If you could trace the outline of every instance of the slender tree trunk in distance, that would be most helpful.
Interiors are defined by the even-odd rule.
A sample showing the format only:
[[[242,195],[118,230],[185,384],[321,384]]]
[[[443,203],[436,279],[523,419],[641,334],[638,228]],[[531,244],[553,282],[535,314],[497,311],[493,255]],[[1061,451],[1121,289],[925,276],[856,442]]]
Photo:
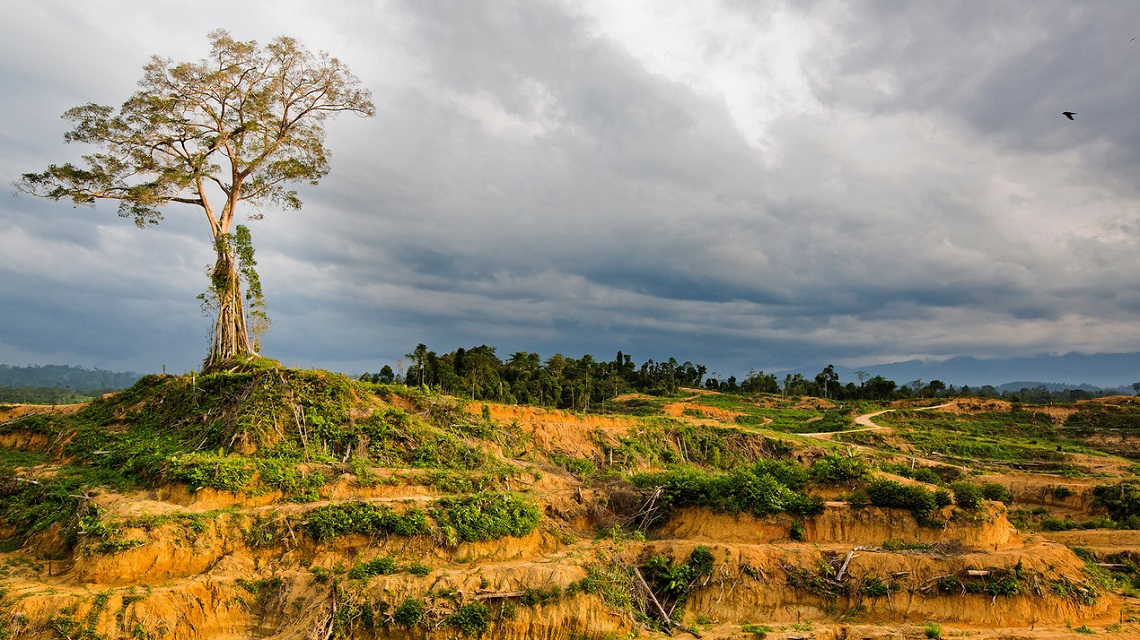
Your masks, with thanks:
[[[210,354],[203,364],[204,372],[223,365],[241,355],[251,355],[255,353],[250,342],[237,266],[232,247],[224,239],[217,242],[217,260],[211,276],[213,292],[217,306],[217,317],[214,329],[213,344]]]

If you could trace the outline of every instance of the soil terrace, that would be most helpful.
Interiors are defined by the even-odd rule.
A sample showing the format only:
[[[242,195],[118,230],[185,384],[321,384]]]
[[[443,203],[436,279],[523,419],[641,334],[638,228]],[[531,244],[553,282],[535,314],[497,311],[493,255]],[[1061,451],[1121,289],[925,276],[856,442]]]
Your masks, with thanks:
[[[942,638],[1073,638],[1074,629],[1110,630],[1113,638],[1140,638],[1137,600],[1103,592],[1095,600],[1058,596],[1054,591],[1087,581],[1086,565],[1069,547],[1084,547],[1099,555],[1140,550],[1140,532],[1074,531],[1023,535],[1010,524],[1005,506],[992,502],[974,520],[951,520],[945,529],[919,526],[907,511],[831,503],[815,517],[727,515],[692,508],[681,510],[646,537],[605,532],[613,522],[607,491],[548,463],[539,472],[515,477],[514,483],[545,506],[544,524],[528,536],[446,546],[430,538],[347,536],[319,543],[288,526],[271,544],[251,547],[249,532],[264,522],[301,522],[310,509],[356,499],[400,506],[431,502],[442,493],[416,483],[417,470],[372,470],[377,474],[399,475],[401,483],[362,487],[347,473],[322,488],[319,503],[280,503],[280,494],[245,495],[174,485],[128,494],[106,491],[93,498],[108,518],[126,521],[165,516],[169,520],[126,528],[120,535],[140,545],[110,553],[96,552],[88,542],[69,552],[55,529],[36,534],[23,547],[0,554],[1,638],[290,638],[455,637],[454,627],[408,629],[390,622],[345,630],[335,621],[365,600],[395,603],[426,593],[451,594],[457,603],[514,601],[529,590],[566,589],[589,575],[590,567],[638,564],[657,554],[681,561],[700,545],[712,550],[714,570],[685,603],[675,637],[732,638],[930,638],[930,623],[940,625]],[[512,614],[491,622],[483,637],[530,639],[665,637],[596,595],[582,592],[511,608]],[[602,460],[597,432],[616,438],[640,427],[636,419],[487,403],[492,421],[515,424],[533,437],[533,451]],[[1046,504],[1054,513],[1095,514],[1089,495],[1095,478],[1063,478],[1075,494],[1062,500],[1047,498],[1059,478],[1011,471],[980,477],[1009,487],[1017,504]],[[428,564],[428,573],[377,575],[350,591],[343,580],[321,578],[382,555]],[[1030,577],[1028,590],[1006,596],[966,590],[971,576],[995,576],[1013,570]],[[665,415],[711,423],[731,423],[738,413],[683,401],[665,404]],[[46,437],[16,431],[0,439],[5,448],[46,450]],[[935,410],[958,413],[993,407],[997,401],[954,401]],[[5,408],[1,421],[44,408]],[[1097,459],[1108,474],[1127,465],[1118,460]],[[204,524],[191,526],[177,516],[200,515]],[[962,593],[947,593],[945,584],[961,584]],[[866,416],[860,424],[879,428]]]

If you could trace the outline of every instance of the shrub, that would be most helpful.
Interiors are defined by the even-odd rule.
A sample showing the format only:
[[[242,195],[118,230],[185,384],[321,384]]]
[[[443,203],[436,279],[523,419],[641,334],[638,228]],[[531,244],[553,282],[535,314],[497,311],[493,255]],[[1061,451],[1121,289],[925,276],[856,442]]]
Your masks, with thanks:
[[[414,561],[404,568],[404,570],[411,574],[419,576],[425,576],[431,573],[433,569],[430,565],[418,561]]]
[[[926,483],[938,485],[944,482],[942,478],[932,469],[928,467],[917,467],[907,476],[915,480]]]
[[[390,556],[382,556],[369,561],[355,565],[347,573],[348,578],[353,579],[366,579],[378,575],[389,575],[395,573],[399,570],[396,562],[394,558]]]
[[[412,509],[402,514],[398,514],[388,507],[364,502],[352,502],[321,507],[308,512],[306,530],[310,536],[319,541],[326,541],[341,535],[354,534],[367,535],[385,533],[407,536],[422,535],[429,533],[425,515],[421,510]]]
[[[995,574],[985,585],[984,590],[985,593],[992,596],[1013,596],[1021,594],[1024,587],[1017,575],[1013,572]]]
[[[501,493],[497,494],[478,494],[469,497],[441,499],[433,515],[439,525],[453,528],[459,540],[466,541],[490,540],[508,536],[521,537],[533,532],[541,519],[541,511],[533,504],[513,494]]]
[[[949,491],[943,488],[939,488],[934,491],[934,500],[938,508],[948,506],[954,502]]]
[[[920,486],[906,485],[890,480],[880,479],[872,482],[867,488],[867,493],[871,503],[876,506],[909,509],[919,523],[928,524],[937,507],[937,502],[933,492]]]
[[[812,481],[820,484],[837,485],[863,481],[868,477],[870,470],[867,464],[860,458],[844,456],[836,454],[831,454],[816,461],[809,469],[808,476]]]
[[[1069,488],[1065,486],[1058,486],[1052,489],[1052,495],[1058,499],[1063,499],[1069,497],[1075,493]]]
[[[662,505],[668,507],[698,506],[720,512],[735,513],[745,512],[758,517],[773,513],[786,512],[802,515],[815,515],[825,508],[822,499],[807,496],[792,489],[786,482],[800,487],[805,480],[803,469],[792,463],[777,463],[761,461],[753,465],[734,467],[726,473],[711,473],[692,467],[676,468],[666,472],[636,474],[630,479],[637,487],[662,487]]]
[[[963,582],[957,576],[942,576],[937,580],[938,592],[950,595],[960,594],[965,588]]]
[[[880,579],[875,577],[864,577],[860,586],[860,592],[869,597],[881,597],[890,594],[890,587]]]
[[[484,602],[473,602],[460,606],[448,619],[449,624],[456,627],[465,634],[476,635],[483,633],[489,628],[491,620],[491,610]]]
[[[592,461],[587,458],[572,457],[552,452],[549,456],[551,462],[564,468],[571,473],[580,478],[585,478],[592,475],[597,472],[597,467]]]
[[[547,589],[539,588],[532,588],[528,587],[520,598],[520,604],[527,606],[533,606],[542,605],[556,601],[561,597],[562,593],[561,588],[554,586]]]
[[[641,569],[646,580],[654,587],[654,591],[675,604],[680,604],[685,600],[700,578],[711,575],[715,560],[713,553],[706,546],[696,546],[685,563],[678,564],[664,556],[652,556]]]
[[[774,631],[773,627],[761,624],[744,623],[742,629],[743,633],[751,633],[755,637],[761,640],[767,637],[768,634]]]
[[[956,504],[963,509],[970,510],[977,510],[981,505],[983,499],[984,499],[981,487],[972,483],[962,481],[952,483],[951,487],[954,493],[954,499]]]
[[[941,625],[936,622],[927,622],[924,627],[925,637],[932,639],[938,639],[942,637],[943,630]]]
[[[1100,485],[1093,488],[1094,505],[1106,508],[1113,519],[1117,521],[1122,521],[1132,516],[1140,516],[1140,485],[1132,482],[1123,482],[1116,485]]]
[[[751,466],[752,473],[758,476],[771,476],[779,483],[795,491],[801,491],[806,484],[809,477],[809,471],[795,461],[789,460],[758,459]]]
[[[989,500],[999,501],[1009,505],[1012,501],[1012,495],[1008,488],[998,483],[991,482],[982,485],[981,490],[984,497]]]
[[[229,456],[211,453],[190,453],[170,458],[167,464],[165,474],[168,479],[185,483],[193,490],[204,487],[237,493],[242,491],[253,477],[254,469],[245,459],[239,456]]]
[[[870,504],[870,499],[865,489],[860,488],[853,491],[844,496],[845,501],[852,507],[864,507]]]
[[[396,622],[406,627],[410,628],[419,624],[423,621],[426,609],[422,600],[409,597],[394,611],[393,618]]]

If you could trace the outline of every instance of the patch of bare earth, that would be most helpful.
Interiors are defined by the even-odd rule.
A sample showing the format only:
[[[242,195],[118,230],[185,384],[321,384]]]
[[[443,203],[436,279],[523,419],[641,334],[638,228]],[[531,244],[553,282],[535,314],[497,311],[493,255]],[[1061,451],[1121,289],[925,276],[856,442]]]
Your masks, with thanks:
[[[645,539],[598,533],[622,521],[618,502],[644,506],[626,481],[611,477],[583,480],[540,460],[551,453],[601,460],[600,438],[613,439],[644,427],[636,418],[486,403],[491,420],[534,435],[526,453],[507,462],[525,471],[505,479],[502,489],[522,492],[545,509],[542,526],[526,536],[457,544],[431,536],[345,536],[321,543],[303,534],[307,511],[343,501],[368,501],[401,509],[431,503],[443,493],[426,485],[427,470],[370,468],[374,484],[367,487],[345,472],[322,487],[319,501],[308,504],[281,503],[279,494],[243,495],[173,486],[125,494],[103,491],[91,498],[107,517],[124,523],[116,539],[139,541],[137,547],[97,551],[93,536],[82,539],[79,552],[69,553],[56,531],[41,532],[20,549],[0,555],[0,630],[24,640],[73,637],[197,639],[453,638],[462,634],[439,616],[430,627],[404,628],[390,616],[405,599],[445,593],[454,597],[429,600],[435,608],[486,602],[497,612],[482,637],[511,640],[619,637],[664,638],[592,593],[567,591],[592,569],[640,566],[656,555],[682,562],[700,545],[713,551],[714,571],[697,583],[676,616],[705,640],[745,640],[745,623],[766,625],[769,639],[922,638],[927,621],[941,624],[944,638],[1073,638],[1073,629],[1087,624],[1099,634],[1116,622],[1112,638],[1140,638],[1134,603],[1103,592],[1093,603],[1056,596],[1049,580],[1085,584],[1085,565],[1068,547],[1078,545],[1102,550],[1140,548],[1140,532],[1072,532],[1026,536],[1015,532],[1001,503],[990,503],[972,518],[948,518],[945,528],[919,526],[908,511],[831,503],[817,516],[725,514],[690,508],[676,511]],[[1084,500],[1094,481],[1014,473],[981,477],[1012,487],[1018,503],[1062,483],[1075,493],[1064,506],[1076,513],[1090,509]],[[939,591],[941,578],[981,581],[1016,570],[1025,576],[1023,592],[1007,596]],[[345,577],[347,568],[385,555],[430,566],[426,576],[403,572],[357,580]],[[688,400],[667,404],[667,415],[730,425],[739,414]],[[337,631],[336,620],[360,620],[365,603],[374,611],[373,626]],[[258,542],[250,533],[274,521],[288,523],[273,540]],[[556,590],[564,595],[538,604],[523,604],[525,594],[534,589]],[[868,584],[887,585],[887,594],[868,592]],[[632,579],[619,588],[643,595]],[[470,403],[467,410],[480,416],[484,405]],[[672,637],[689,638],[692,634],[675,628]]]

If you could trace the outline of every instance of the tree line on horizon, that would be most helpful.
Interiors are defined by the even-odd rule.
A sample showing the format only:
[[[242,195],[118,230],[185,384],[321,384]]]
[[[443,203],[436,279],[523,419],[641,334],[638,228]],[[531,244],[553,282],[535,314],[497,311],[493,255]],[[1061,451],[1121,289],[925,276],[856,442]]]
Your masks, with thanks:
[[[386,364],[376,373],[363,373],[360,380],[378,383],[396,383],[416,387],[423,386],[443,393],[471,399],[582,410],[602,407],[606,401],[627,393],[640,393],[657,396],[675,395],[681,388],[697,388],[727,393],[756,394],[760,393],[823,397],[838,400],[885,400],[928,393],[932,396],[948,387],[936,381],[916,391],[879,376],[861,376],[860,383],[841,384],[832,364],[810,380],[801,374],[788,374],[782,382],[773,374],[752,370],[742,379],[711,374],[705,365],[670,358],[660,361],[650,359],[638,365],[629,354],[618,351],[613,360],[599,360],[589,353],[576,359],[557,353],[543,361],[538,353],[521,351],[512,353],[504,360],[497,355],[495,346],[482,345],[467,349],[463,348],[441,355],[421,343],[401,360],[399,373]]]
[[[637,366],[630,355],[619,350],[612,360],[599,360],[589,353],[576,359],[557,353],[543,361],[538,353],[522,351],[511,353],[504,360],[497,355],[496,348],[485,344],[440,355],[421,342],[398,363],[400,372],[385,364],[378,373],[364,373],[359,380],[377,383],[394,383],[425,388],[468,399],[582,410],[603,409],[606,402],[629,392],[668,397],[687,387],[742,395],[779,394],[792,397],[811,396],[840,401],[979,396],[1029,403],[1071,402],[1104,394],[1081,390],[1052,391],[1043,386],[1003,392],[992,386],[956,388],[939,380],[916,380],[903,384],[861,371],[857,372],[858,381],[843,382],[832,364],[810,379],[799,373],[786,374],[781,381],[775,374],[752,370],[742,379],[711,374],[707,366],[673,358],[660,361],[650,359]]]
[[[743,380],[709,373],[707,366],[669,359],[658,362],[650,359],[638,366],[620,350],[612,361],[599,361],[589,354],[576,359],[556,354],[543,362],[538,353],[516,352],[501,360],[493,347],[483,345],[469,349],[461,348],[442,356],[420,344],[399,364],[399,373],[386,364],[378,372],[359,375],[360,381],[428,387],[439,392],[472,399],[582,410],[603,409],[606,402],[627,392],[670,397],[686,387],[743,395],[778,394],[794,397],[813,396],[842,401],[968,396],[989,397],[1030,404],[1064,403],[1114,394],[1120,390],[1052,389],[1040,384],[1015,390],[989,386],[956,388],[934,379],[927,384],[918,379],[902,385],[878,375],[856,372],[859,381],[843,383],[831,364],[811,379],[799,374],[786,374],[782,381],[774,374],[750,371]],[[129,388],[141,375],[62,365],[20,367],[0,363],[0,403],[62,404],[87,401],[102,394]],[[1140,395],[1140,382],[1131,386]]]

